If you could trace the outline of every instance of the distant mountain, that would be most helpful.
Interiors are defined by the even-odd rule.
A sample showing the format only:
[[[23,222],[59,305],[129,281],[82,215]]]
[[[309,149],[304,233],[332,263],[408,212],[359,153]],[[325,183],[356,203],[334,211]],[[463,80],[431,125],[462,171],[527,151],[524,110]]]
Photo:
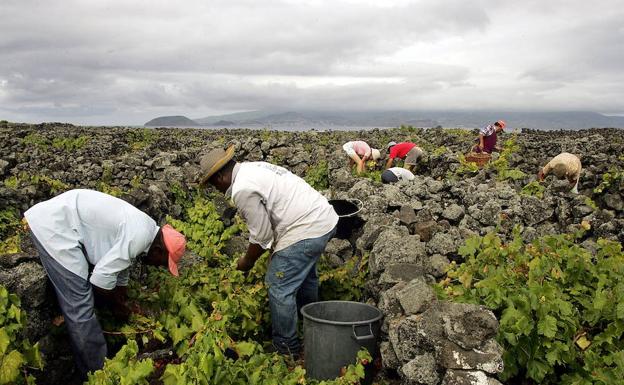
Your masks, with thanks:
[[[202,125],[213,126],[221,120],[228,121],[238,122],[248,120],[252,120],[257,118],[261,118],[265,116],[270,114],[270,112],[264,111],[249,111],[247,112],[242,112],[223,115],[216,116],[212,116],[201,118],[193,119],[198,123]]]
[[[220,120],[216,122],[215,121],[214,126],[224,126],[222,127],[232,126],[236,124],[234,121],[224,120]]]
[[[171,127],[188,127],[199,126],[200,124],[195,121],[188,118],[184,116],[165,116],[161,117],[158,117],[149,121],[144,124],[144,126]]]
[[[624,117],[610,116],[588,111],[551,112],[487,111],[249,111],[245,112],[199,118],[191,120],[182,116],[157,118],[145,124],[152,126],[191,126],[267,128],[292,130],[323,129],[352,129],[376,127],[395,127],[403,125],[409,125],[417,127],[453,127],[470,128],[479,127],[500,119],[505,120],[510,128],[577,129],[597,127],[611,127],[624,128]]]

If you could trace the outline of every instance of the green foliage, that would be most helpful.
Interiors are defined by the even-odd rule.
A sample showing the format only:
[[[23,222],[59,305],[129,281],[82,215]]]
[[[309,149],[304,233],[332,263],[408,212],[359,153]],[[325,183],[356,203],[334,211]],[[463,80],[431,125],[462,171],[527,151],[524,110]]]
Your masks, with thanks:
[[[102,174],[100,180],[104,183],[109,184],[112,182],[113,178],[113,165],[112,161],[108,160],[110,161],[103,161],[102,164]]]
[[[193,201],[186,209],[182,219],[167,218],[169,222],[187,237],[189,249],[204,260],[193,264],[191,269],[180,268],[180,277],[174,277],[162,269],[149,267],[147,277],[141,282],[131,281],[129,294],[140,314],[133,314],[129,323],[121,328],[118,334],[141,338],[131,341],[123,351],[102,370],[89,377],[90,384],[119,384],[130,383],[123,373],[132,373],[133,383],[145,383],[146,379],[154,380],[160,374],[151,366],[165,369],[159,379],[165,384],[318,384],[304,379],[305,370],[275,353],[264,353],[261,342],[268,338],[270,325],[267,292],[264,282],[268,253],[259,259],[252,270],[246,274],[236,270],[236,257],[221,254],[223,243],[240,228],[239,224],[226,228],[220,220],[214,204],[207,196],[196,193]],[[171,343],[176,353],[172,359],[154,363],[136,360],[136,351],[156,344]],[[371,360],[367,352],[360,352],[355,365],[351,365],[340,378],[322,383],[326,385],[355,384],[363,376],[364,364]],[[227,357],[226,350],[234,350],[240,357],[235,360]]]
[[[25,136],[21,141],[23,145],[26,145],[38,147],[45,150],[46,149],[50,146],[50,143],[48,139],[44,136],[38,133],[34,132]]]
[[[167,219],[169,223],[184,234],[187,238],[188,243],[188,247],[204,258],[213,258],[217,257],[221,258],[220,251],[226,241],[234,234],[239,231],[239,227],[235,226],[226,229],[214,204],[211,200],[201,194],[197,194],[194,200],[193,206],[187,207],[184,213],[186,220],[179,220],[169,217]]]
[[[0,128],[8,128],[8,126],[9,122],[6,120],[0,120]]]
[[[133,130],[127,132],[126,137],[130,148],[134,151],[138,151],[150,146],[158,140],[160,136],[159,132],[153,129],[145,128]]]
[[[441,146],[436,148],[431,151],[431,155],[435,157],[440,156],[450,151],[448,149],[446,146]]]
[[[52,147],[68,152],[72,152],[76,150],[84,147],[89,141],[89,137],[85,135],[81,135],[74,138],[54,138],[52,141]]]
[[[543,198],[544,190],[545,192],[545,187],[537,181],[533,181],[525,185],[522,189],[520,193],[520,194],[530,196],[535,196],[539,198]]]
[[[95,372],[89,374],[86,384],[93,385],[145,385],[149,384],[147,379],[154,369],[152,359],[141,360],[137,360],[138,346],[135,340],[130,340],[127,344],[123,346],[113,359],[107,359],[103,368]]]
[[[520,180],[524,179],[527,175],[527,174],[516,168],[512,169],[507,169],[499,170],[498,175],[499,180],[509,180],[507,179],[516,180]]]
[[[479,166],[474,162],[470,162],[466,161],[465,157],[462,153],[458,155],[458,161],[459,159],[460,166],[455,172],[456,175],[475,174],[480,170]]]
[[[70,186],[59,180],[43,175],[34,175],[30,177],[30,181],[34,184],[43,184],[47,186],[50,190],[53,195],[66,191],[70,188]]]
[[[494,310],[501,320],[498,339],[504,348],[505,370],[501,378],[525,377],[542,384],[616,384],[624,375],[624,256],[620,243],[599,239],[595,254],[575,242],[579,234],[546,236],[527,244],[523,243],[516,228],[513,242],[505,244],[494,234],[469,239],[458,251],[466,260],[461,266],[452,265],[445,280],[438,285],[444,288],[444,294],[456,301],[482,304]],[[583,226],[586,230],[590,226],[584,222]]]
[[[21,235],[20,222],[17,210],[11,207],[0,210],[0,255],[17,253],[20,251]]]
[[[96,186],[96,189],[101,192],[108,194],[112,196],[119,197],[123,194],[123,190],[117,186],[110,185],[113,181],[113,170],[114,166],[111,160],[106,160],[102,162],[102,174]]]
[[[585,205],[589,206],[590,207],[594,210],[598,210],[598,206],[595,201],[588,197],[586,197],[584,201]]]
[[[135,175],[130,182],[131,187],[136,189],[140,187],[142,183],[143,177],[139,176],[140,175]]]
[[[601,183],[593,189],[594,194],[600,194],[604,192],[613,191],[617,191],[621,186],[624,179],[624,171],[618,167],[611,167],[608,172],[604,173],[602,176]]]
[[[329,170],[327,161],[321,160],[317,165],[308,167],[304,180],[314,188],[317,190],[326,190],[329,186]]]
[[[182,364],[168,365],[162,377],[164,385],[193,384],[206,384],[241,385],[245,384],[260,385],[296,385],[300,384],[321,385],[347,385],[358,384],[360,379],[364,378],[364,365],[371,361],[371,355],[365,350],[360,351],[355,359],[355,363],[345,368],[344,374],[335,380],[325,381],[305,380],[305,370],[300,366],[290,367],[281,355],[264,353],[260,345],[254,342],[235,342],[229,338],[216,328],[203,332],[199,338],[195,340],[194,347]],[[228,348],[237,352],[239,358],[235,360],[226,358],[224,351]]]
[[[464,129],[460,128],[448,128],[444,129],[444,132],[449,134],[452,135],[462,137],[470,137],[474,136],[473,131],[473,130]]]
[[[19,187],[20,181],[18,177],[14,175],[5,179],[3,182],[5,186],[6,187],[12,189],[16,189]]]
[[[381,175],[383,172],[383,170],[375,168],[375,162],[369,160],[366,170],[360,174],[357,173],[357,168],[353,167],[351,171],[353,176],[371,179],[372,181],[381,183]],[[395,167],[399,167],[398,165]]]
[[[116,186],[112,186],[105,182],[101,181],[99,181],[96,187],[98,191],[102,192],[115,197],[121,197],[123,194],[123,190],[120,188]]]
[[[358,301],[362,299],[364,285],[368,277],[368,254],[361,257],[355,256],[346,261],[342,266],[335,268],[329,268],[327,258],[322,255],[319,265],[320,298],[323,300],[341,300]]]
[[[21,252],[21,233],[18,232],[1,240],[0,241],[0,255],[11,254],[15,254]]]
[[[407,125],[401,125],[399,128],[399,132],[403,135],[412,135],[418,132],[420,130],[419,129],[414,127],[411,125],[405,126]]]
[[[0,240],[8,236],[9,236],[17,230],[20,226],[20,222],[17,209],[8,207],[0,210]]]
[[[187,209],[192,206],[193,206],[193,202],[192,197],[188,190],[184,188],[180,183],[175,182],[170,186],[169,190],[173,196],[173,201],[178,205],[183,208]]]
[[[266,142],[270,140],[274,133],[267,128],[263,128],[261,131],[260,136],[260,140],[261,138],[262,142]]]
[[[34,378],[28,371],[32,369],[42,369],[43,365],[40,353],[39,354],[38,344],[32,345],[26,340],[21,338],[21,333],[26,323],[26,314],[21,310],[19,298],[14,294],[10,294],[4,286],[0,285],[0,385],[9,384],[34,384]]]
[[[505,141],[503,148],[497,160],[488,163],[488,167],[492,168],[497,171],[497,176],[499,180],[506,180],[510,179],[515,180],[520,180],[525,178],[526,174],[517,168],[509,169],[509,162],[513,153],[517,152],[519,148],[517,141],[517,132],[509,139]]]
[[[328,146],[329,145],[332,138],[332,134],[329,132],[321,132],[319,133],[318,134],[318,139],[317,141],[319,146],[324,147]]]
[[[60,180],[43,175],[30,175],[22,171],[18,176],[12,176],[4,180],[5,187],[13,189],[17,189],[26,184],[34,184],[42,190],[46,188],[54,195],[67,190],[71,187]]]

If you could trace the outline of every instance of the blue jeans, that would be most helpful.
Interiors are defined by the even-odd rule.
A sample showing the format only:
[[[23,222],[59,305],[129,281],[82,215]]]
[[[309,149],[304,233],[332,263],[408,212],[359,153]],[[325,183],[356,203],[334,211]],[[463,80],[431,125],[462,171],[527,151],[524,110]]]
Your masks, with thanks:
[[[102,369],[107,352],[106,342],[94,310],[94,299],[91,285],[88,281],[68,270],[51,257],[36,237],[31,233],[33,243],[40,255],[41,262],[55,290],[59,305],[63,314],[74,356],[76,366],[81,377],[86,380],[88,372]]]
[[[297,333],[298,309],[307,304],[318,301],[318,287],[317,262],[323,252],[328,242],[336,232],[336,227],[322,237],[306,239],[298,242],[273,254],[266,274],[265,281],[268,287],[270,309],[271,311],[273,344],[281,354],[298,354],[301,348]]]

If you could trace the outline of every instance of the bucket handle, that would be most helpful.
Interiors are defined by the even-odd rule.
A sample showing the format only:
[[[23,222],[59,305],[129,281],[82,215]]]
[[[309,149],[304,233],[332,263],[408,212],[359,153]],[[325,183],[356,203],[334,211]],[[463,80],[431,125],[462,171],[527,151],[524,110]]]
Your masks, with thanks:
[[[370,323],[366,325],[352,325],[353,337],[358,342],[370,340],[375,338],[374,334],[372,330],[372,323]],[[368,330],[369,334],[362,335],[358,335],[355,328],[359,326],[368,326]]]

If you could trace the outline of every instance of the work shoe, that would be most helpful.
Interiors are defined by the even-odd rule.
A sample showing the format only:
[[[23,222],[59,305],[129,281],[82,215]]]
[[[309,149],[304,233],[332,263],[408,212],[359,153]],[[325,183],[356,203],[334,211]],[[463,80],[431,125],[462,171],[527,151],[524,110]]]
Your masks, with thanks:
[[[302,360],[303,354],[303,347],[299,348],[296,352],[292,350],[286,346],[281,347],[277,347],[274,343],[272,343],[263,350],[267,353],[278,353],[282,355],[286,361],[295,362]]]

